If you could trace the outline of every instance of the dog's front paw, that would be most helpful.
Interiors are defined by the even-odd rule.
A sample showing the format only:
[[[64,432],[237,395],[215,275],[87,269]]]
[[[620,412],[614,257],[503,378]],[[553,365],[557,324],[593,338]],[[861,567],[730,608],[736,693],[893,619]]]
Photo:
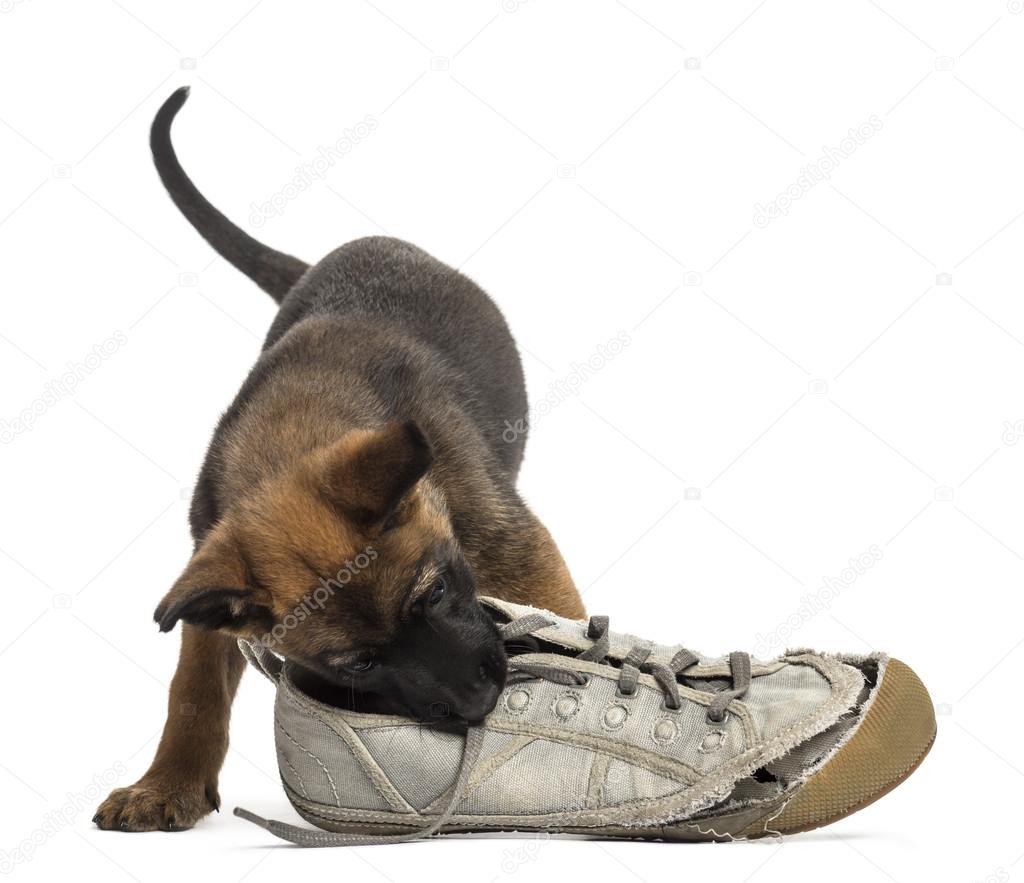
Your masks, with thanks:
[[[92,820],[102,829],[130,831],[177,831],[189,829],[212,810],[219,810],[220,801],[216,783],[169,781],[154,777],[145,776],[132,786],[114,790],[100,806]]]

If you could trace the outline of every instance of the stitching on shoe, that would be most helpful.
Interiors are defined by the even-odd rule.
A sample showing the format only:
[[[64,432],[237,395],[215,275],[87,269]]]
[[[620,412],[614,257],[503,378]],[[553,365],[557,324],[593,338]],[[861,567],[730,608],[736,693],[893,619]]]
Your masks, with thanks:
[[[664,756],[645,748],[622,742],[613,741],[611,737],[574,731],[568,732],[532,722],[522,723],[515,721],[490,720],[487,724],[489,731],[528,734],[551,741],[601,752],[626,763],[641,766],[659,775],[691,785],[700,780],[701,774],[684,761]]]
[[[279,753],[279,757],[286,764],[293,774],[296,781],[302,793],[303,797],[309,799],[309,795],[301,776],[296,768],[283,753]],[[279,722],[276,726],[280,727]]]
[[[277,725],[286,738],[297,748],[306,754],[315,761],[320,766],[327,778],[337,806],[341,807],[340,797],[333,778],[323,761],[315,754],[296,740],[278,720]]]
[[[341,740],[358,766],[368,778],[380,798],[396,812],[416,812],[386,775],[361,739],[340,715],[332,715],[330,720],[322,714],[318,708],[305,702],[303,696],[285,674],[281,680],[283,698],[316,719]]]

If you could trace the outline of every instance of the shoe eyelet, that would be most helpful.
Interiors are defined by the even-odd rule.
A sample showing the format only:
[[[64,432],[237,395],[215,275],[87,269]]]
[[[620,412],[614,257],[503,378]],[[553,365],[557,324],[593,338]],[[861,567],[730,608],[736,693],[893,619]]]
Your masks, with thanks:
[[[649,731],[650,735],[654,742],[660,745],[665,746],[673,743],[679,735],[679,726],[677,722],[671,718],[667,717],[662,717],[656,720]]]
[[[661,709],[666,712],[677,714],[683,710],[682,702],[678,707],[674,707],[668,704],[667,698],[663,698],[661,705]]]
[[[601,719],[601,725],[605,730],[614,731],[621,730],[627,722],[630,716],[630,711],[625,705],[613,701],[606,707]]]
[[[577,714],[581,707],[580,695],[570,690],[557,697],[550,707],[556,717],[563,721],[567,721]]]
[[[703,739],[697,750],[702,754],[711,754],[721,749],[725,744],[727,740],[727,732],[724,730],[712,730]]]
[[[709,725],[716,726],[721,726],[725,724],[729,716],[729,712],[725,711],[720,719],[713,718],[710,713],[706,713],[706,721]]]
[[[580,679],[577,685],[581,687],[588,685],[592,677],[588,674],[579,674]]]
[[[532,698],[530,692],[522,687],[519,687],[506,694],[504,701],[504,706],[508,713],[516,715],[524,713],[531,703]]]
[[[625,698],[632,698],[636,692],[635,687],[632,691],[626,692],[622,691],[618,686],[615,693],[616,697]]]

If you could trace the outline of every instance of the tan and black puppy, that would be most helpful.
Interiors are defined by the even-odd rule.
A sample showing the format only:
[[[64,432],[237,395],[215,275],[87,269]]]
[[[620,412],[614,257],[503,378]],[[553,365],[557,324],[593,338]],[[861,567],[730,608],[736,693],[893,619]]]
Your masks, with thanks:
[[[300,667],[311,683],[343,692],[355,707],[401,713],[425,720],[474,721],[490,712],[503,685],[506,658],[494,624],[475,599],[478,592],[539,606],[570,616],[583,616],[582,603],[558,549],[514,489],[526,438],[502,439],[503,429],[528,413],[522,371],[512,336],[497,307],[475,283],[411,245],[391,238],[367,238],[343,246],[312,267],[260,244],[226,219],[200,194],[180,166],[170,142],[170,124],[188,96],[185,89],[175,92],[156,115],[151,142],[157,169],[176,206],[216,250],[282,304],[258,361],[216,429],[191,502],[194,555],[155,612],[162,632],[182,623],[182,651],[170,691],[168,717],[153,764],[136,785],[112,792],[94,817],[99,827],[134,831],[188,828],[219,804],[217,777],[227,750],[229,709],[244,666],[235,638],[259,639]]]

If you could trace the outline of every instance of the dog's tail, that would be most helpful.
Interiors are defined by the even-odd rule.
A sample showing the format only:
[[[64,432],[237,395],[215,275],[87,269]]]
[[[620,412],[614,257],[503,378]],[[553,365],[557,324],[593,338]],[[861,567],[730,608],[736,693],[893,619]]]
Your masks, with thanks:
[[[260,243],[230,221],[202,195],[181,167],[171,142],[170,131],[173,120],[187,99],[190,87],[182,87],[175,91],[160,108],[152,124],[150,142],[156,168],[164,185],[175,204],[193,226],[220,255],[250,278],[279,302],[308,268],[307,264],[291,256],[274,250]]]

